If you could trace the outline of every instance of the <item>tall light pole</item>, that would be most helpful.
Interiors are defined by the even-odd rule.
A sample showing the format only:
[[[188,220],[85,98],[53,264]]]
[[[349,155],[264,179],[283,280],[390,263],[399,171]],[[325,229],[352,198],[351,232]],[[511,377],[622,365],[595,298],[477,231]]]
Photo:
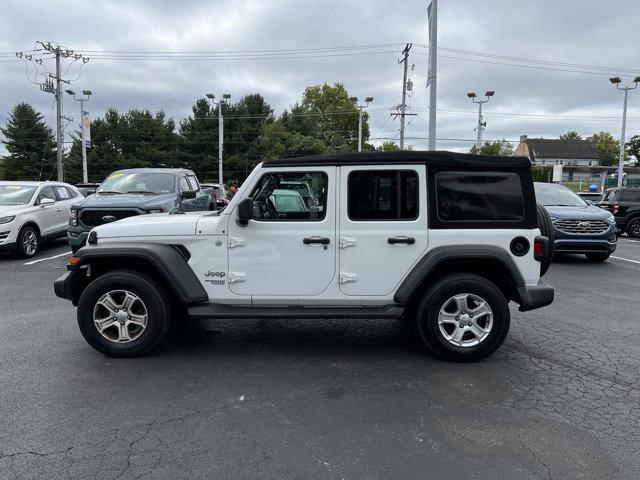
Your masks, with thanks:
[[[618,187],[623,187],[623,168],[625,145],[626,121],[628,97],[628,91],[637,88],[640,81],[640,76],[637,76],[634,80],[634,86],[620,87],[621,79],[617,77],[610,78],[610,82],[615,85],[618,90],[623,90],[624,92],[623,115],[621,136],[619,152],[618,181]]]
[[[231,96],[231,95],[227,93],[223,94],[221,99],[217,102],[214,101],[215,95],[207,92],[206,97],[212,101],[212,104],[218,106],[218,127],[219,132],[218,149],[218,160],[219,180],[218,182],[222,187],[223,183],[223,131],[224,127],[223,120],[222,107]]]
[[[467,96],[472,99],[473,103],[477,103],[479,108],[478,113],[477,137],[476,146],[477,154],[479,154],[482,146],[482,132],[485,125],[486,127],[486,122],[483,123],[482,118],[482,104],[488,102],[489,100],[495,93],[494,91],[486,91],[485,95],[486,99],[482,100],[477,99],[477,96],[475,92],[471,92],[467,93]]]
[[[75,91],[68,89],[67,88],[66,93],[72,96],[75,100],[80,102],[80,124],[81,132],[82,154],[83,182],[84,183],[88,183],[88,173],[87,160],[86,143],[87,143],[85,135],[84,118],[85,114],[84,107],[84,102],[89,100],[89,98],[92,94],[91,90],[83,90],[82,92],[84,96],[79,98],[76,95]]]
[[[362,152],[362,133],[363,115],[363,111],[374,99],[374,97],[365,97],[365,105],[358,105],[358,97],[350,97],[350,99],[356,106],[359,110],[358,136],[358,152]]]

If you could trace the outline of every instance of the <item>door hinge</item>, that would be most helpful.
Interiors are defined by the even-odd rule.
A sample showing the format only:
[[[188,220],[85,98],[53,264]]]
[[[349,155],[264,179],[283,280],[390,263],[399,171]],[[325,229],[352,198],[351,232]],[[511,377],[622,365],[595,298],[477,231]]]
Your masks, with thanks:
[[[339,283],[342,284],[349,283],[353,283],[357,281],[357,275],[358,274],[354,273],[341,272],[339,278]]]
[[[358,239],[354,238],[341,237],[339,241],[339,248],[355,247],[357,244],[357,240]]]
[[[246,279],[246,273],[242,272],[229,272],[229,277],[228,282],[229,284],[233,283],[244,282]]]
[[[240,247],[245,246],[245,240],[242,238],[236,238],[230,237],[228,240],[228,248]]]

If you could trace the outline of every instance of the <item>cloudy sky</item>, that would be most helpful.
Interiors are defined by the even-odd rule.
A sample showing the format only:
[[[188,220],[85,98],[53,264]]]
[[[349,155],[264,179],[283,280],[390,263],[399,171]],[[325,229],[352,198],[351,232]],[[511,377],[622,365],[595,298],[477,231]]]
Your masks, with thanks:
[[[236,0],[60,1],[55,2],[28,0],[5,1],[0,22],[0,74],[0,121],[3,125],[12,106],[19,101],[31,102],[53,122],[54,99],[29,81],[25,64],[8,55],[12,52],[32,50],[37,40],[56,42],[91,58],[79,73],[79,61],[70,66],[65,78],[74,79],[72,89],[91,89],[94,94],[86,108],[97,117],[108,107],[161,109],[178,119],[188,114],[195,99],[207,92],[229,92],[236,100],[246,93],[261,92],[278,113],[298,100],[306,84],[343,82],[352,95],[376,97],[370,108],[373,144],[398,137],[399,122],[391,118],[390,109],[401,101],[402,67],[397,61],[404,43],[414,43],[410,56],[413,91],[409,101],[414,116],[407,128],[408,143],[419,149],[426,149],[428,92],[425,86],[427,71],[427,0],[353,0],[349,1],[273,0],[248,1]],[[518,139],[520,135],[553,137],[572,129],[586,136],[604,129],[619,137],[623,96],[607,80],[616,74],[629,83],[640,70],[640,52],[636,41],[640,4],[637,0],[530,0],[439,0],[438,122],[438,149],[467,150],[473,143],[477,109],[466,96],[466,91],[496,90],[495,96],[485,105],[486,139]],[[640,89],[630,94],[628,136],[640,133]],[[65,113],[77,117],[78,104],[65,98]],[[29,76],[33,80],[33,64]]]

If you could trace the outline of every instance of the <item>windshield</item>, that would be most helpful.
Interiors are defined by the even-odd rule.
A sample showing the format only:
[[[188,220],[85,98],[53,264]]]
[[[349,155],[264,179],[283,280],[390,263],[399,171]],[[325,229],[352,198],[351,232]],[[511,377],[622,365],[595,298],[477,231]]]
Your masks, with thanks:
[[[175,180],[174,175],[170,173],[146,172],[128,172],[116,172],[111,175],[102,183],[97,191],[99,193],[111,194],[128,193],[145,193],[152,194],[173,193]]]
[[[0,206],[21,205],[29,203],[37,187],[34,186],[10,184],[12,185],[0,185]]]
[[[567,188],[558,186],[543,186],[535,185],[535,193],[537,202],[545,206],[564,206],[587,207],[588,203],[586,202],[576,194]]]

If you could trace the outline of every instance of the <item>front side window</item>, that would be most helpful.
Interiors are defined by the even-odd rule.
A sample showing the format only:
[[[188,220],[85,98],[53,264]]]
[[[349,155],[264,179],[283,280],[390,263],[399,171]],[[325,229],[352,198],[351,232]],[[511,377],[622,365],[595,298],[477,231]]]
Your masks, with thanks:
[[[142,193],[153,194],[173,193],[175,191],[174,182],[174,174],[169,173],[151,172],[128,172],[124,171],[111,174],[100,186],[96,193],[106,194]]]
[[[435,174],[438,219],[444,222],[477,221],[519,221],[524,219],[524,204],[522,187],[520,178],[516,173],[498,172],[468,172],[442,171]]]
[[[47,187],[42,188],[39,194],[38,193],[37,201],[38,205],[42,200],[44,198],[48,198],[55,201],[56,199],[56,195],[55,195],[53,187],[49,186],[45,186]]]
[[[199,190],[199,185],[197,180],[195,176],[191,175],[187,175],[189,176],[187,177],[192,190],[196,191]]]
[[[30,202],[37,187],[28,185],[8,184],[0,185],[0,206],[24,205]]]
[[[351,220],[360,221],[393,220],[415,220],[418,216],[418,173],[413,170],[366,170],[364,171],[352,171],[348,178],[348,215]]]
[[[306,221],[319,221],[325,218],[326,210],[328,180],[325,172],[275,172],[264,174],[260,179],[250,194],[254,202],[254,219],[266,221],[285,221],[289,220]],[[305,189],[289,188],[293,185],[305,185]]]

